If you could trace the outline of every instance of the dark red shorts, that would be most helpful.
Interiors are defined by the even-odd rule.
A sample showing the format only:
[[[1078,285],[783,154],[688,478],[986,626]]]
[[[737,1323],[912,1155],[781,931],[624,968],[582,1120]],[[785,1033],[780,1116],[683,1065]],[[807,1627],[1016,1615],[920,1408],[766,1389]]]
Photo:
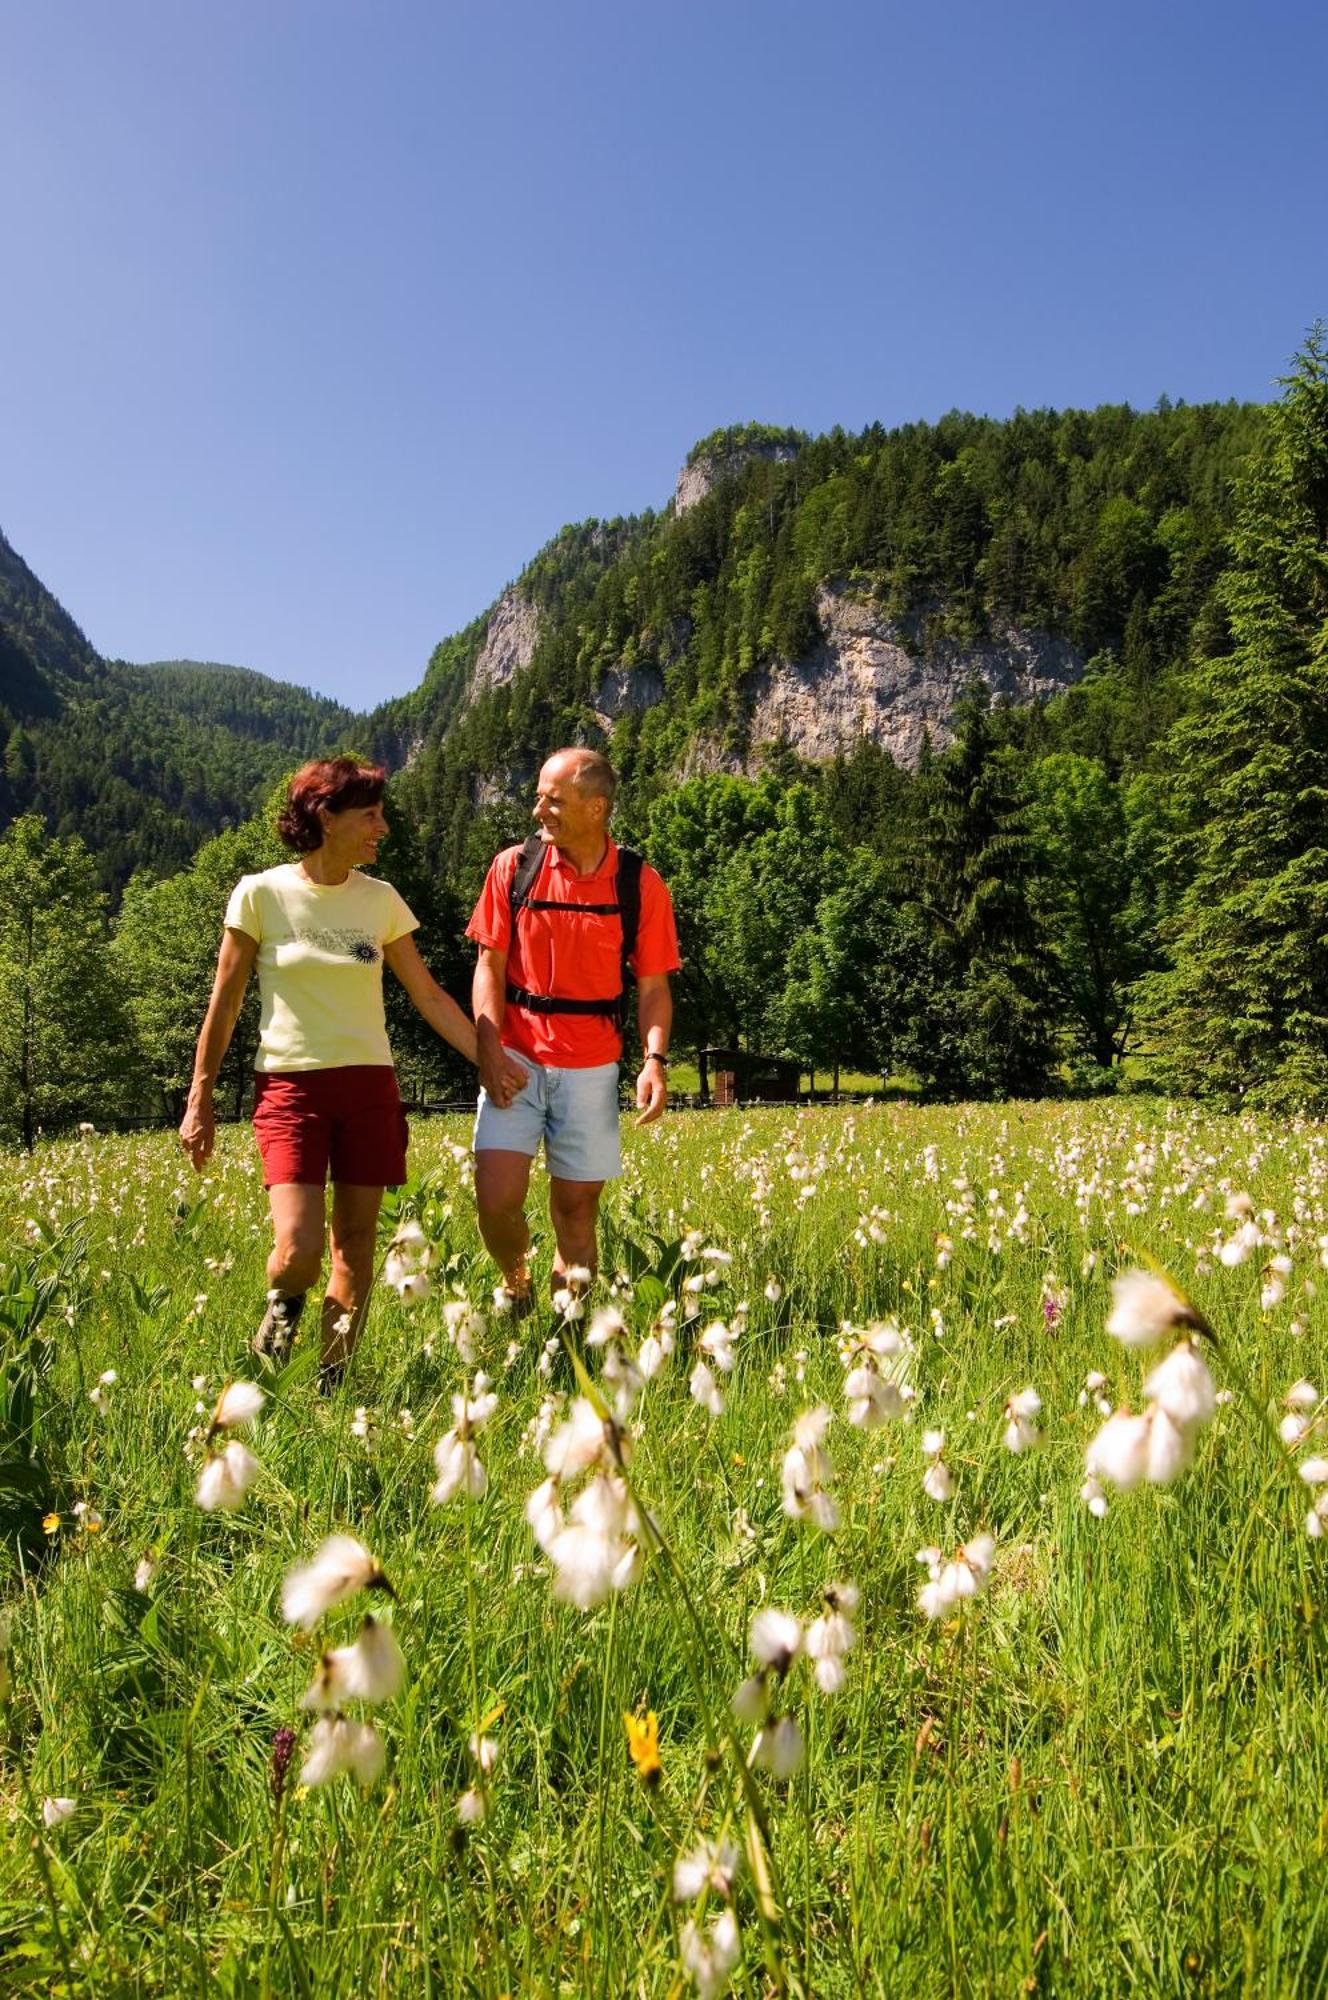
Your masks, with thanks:
[[[310,1071],[256,1074],[253,1125],[263,1164],[265,1187],[294,1184],[323,1186],[330,1170],[333,1182],[382,1187],[400,1185],[406,1178],[407,1122],[400,1100],[395,1071],[391,1066],[361,1065]]]

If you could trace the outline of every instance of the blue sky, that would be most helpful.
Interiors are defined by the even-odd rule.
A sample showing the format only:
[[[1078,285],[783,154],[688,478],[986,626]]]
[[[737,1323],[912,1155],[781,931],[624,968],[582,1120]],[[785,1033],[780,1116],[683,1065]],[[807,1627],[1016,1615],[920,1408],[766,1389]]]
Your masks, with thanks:
[[[477,615],[563,522],[663,505],[690,443],[717,425],[754,418],[818,429],[1029,406],[1266,396],[1311,319],[1328,313],[1323,144],[1328,89],[1328,9],[1312,4],[946,4],[697,0],[484,4],[323,0],[95,0],[7,8],[0,75],[0,175],[7,194],[0,352],[7,402],[0,459],[0,527],[107,655],[232,660],[365,706],[417,683],[435,641]]]

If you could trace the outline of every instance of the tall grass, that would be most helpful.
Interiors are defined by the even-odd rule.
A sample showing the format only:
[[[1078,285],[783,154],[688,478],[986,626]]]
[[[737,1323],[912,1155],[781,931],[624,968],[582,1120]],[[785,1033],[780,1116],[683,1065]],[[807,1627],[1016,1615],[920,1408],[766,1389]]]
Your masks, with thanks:
[[[1323,1131],[1153,1109],[1033,1107],[714,1112],[629,1138],[627,1173],[606,1201],[605,1264],[637,1341],[689,1271],[672,1248],[691,1227],[735,1259],[640,1402],[629,1478],[665,1541],[631,1589],[588,1614],[558,1602],[522,1511],[544,1471],[527,1433],[544,1397],[577,1393],[567,1353],[540,1354],[557,1323],[490,1321],[479,1350],[500,1402],[478,1443],[490,1480],[482,1500],[430,1506],[431,1452],[468,1373],[444,1329],[440,1304],[454,1287],[485,1308],[492,1279],[474,1231],[462,1126],[420,1125],[399,1213],[419,1212],[438,1247],[433,1297],[413,1311],[379,1293],[344,1391],[320,1401],[302,1348],[249,1437],[264,1472],[238,1514],[200,1514],[187,1438],[246,1355],[264,1296],[265,1208],[244,1135],[231,1133],[201,1188],[163,1139],[86,1139],[6,1163],[0,1239],[11,1288],[45,1283],[54,1365],[36,1381],[25,1443],[49,1490],[13,1494],[4,1597],[12,1617],[3,1789],[12,1836],[0,1853],[0,1983],[6,1992],[177,1993],[668,1993],[683,1990],[672,1862],[700,1837],[765,1825],[732,1890],[743,1945],[736,1989],[843,1993],[1320,1993],[1328,1984],[1322,1544],[1307,1539],[1296,1484],[1249,1402],[1225,1401],[1183,1479],[1121,1496],[1096,1520],[1080,1500],[1084,1448],[1100,1420],[1084,1376],[1102,1370],[1107,1401],[1137,1400],[1143,1365],[1104,1336],[1110,1274],[1146,1253],[1184,1284],[1273,1416],[1292,1381],[1325,1373],[1319,1255],[1328,1154]],[[379,1718],[390,1756],[377,1786],[298,1787],[299,1748],[278,1798],[271,1763],[325,1644],[351,1638],[363,1607],[345,1605],[309,1638],[281,1622],[280,1579],[338,1525],[361,1537],[387,1569],[410,1680]],[[822,1697],[799,1659],[784,1694],[808,1742],[804,1767],[785,1784],[742,1768],[752,1736],[730,1718],[755,1610],[769,1604],[814,1617],[825,1585],[843,1579],[862,1592],[844,1692]],[[914,1337],[910,1420],[865,1433],[845,1422],[839,1330],[890,1314]],[[825,1401],[842,1523],[832,1538],[784,1515],[779,1467],[795,1415]],[[991,1588],[962,1614],[931,1624],[918,1613],[919,1547],[952,1547],[983,1528],[998,1538]],[[1246,1188],[1296,1264],[1285,1303],[1260,1309],[1259,1256],[1232,1270],[1209,1258],[1227,1193]],[[711,1420],[687,1393],[696,1329],[749,1307],[723,1416]],[[1044,1449],[1014,1457],[1001,1446],[1006,1398],[1031,1383],[1043,1397]],[[921,1429],[943,1426],[957,1494],[943,1507],[923,1495]],[[663,1775],[647,1786],[630,1760],[622,1717],[656,1712]],[[480,1729],[499,1745],[481,1824],[458,1823]],[[75,1816],[46,1830],[40,1801],[75,1796]]]

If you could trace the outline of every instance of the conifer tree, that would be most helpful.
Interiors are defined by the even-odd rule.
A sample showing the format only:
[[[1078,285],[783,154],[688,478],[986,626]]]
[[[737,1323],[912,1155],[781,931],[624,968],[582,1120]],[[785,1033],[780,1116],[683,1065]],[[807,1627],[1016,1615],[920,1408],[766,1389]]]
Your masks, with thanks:
[[[113,1097],[117,1077],[124,1072],[129,1035],[109,959],[104,895],[98,887],[95,862],[78,838],[49,841],[39,817],[29,814],[17,820],[0,841],[0,1118],[18,1132],[26,1149],[31,1150],[41,1121],[96,1113]]]
[[[919,884],[921,900],[937,926],[960,989],[955,1072],[949,1086],[960,1095],[1034,1095],[1045,1088],[1055,1052],[1056,1026],[1047,959],[1030,895],[1038,860],[1013,754],[998,743],[986,691],[980,687],[969,692],[957,711],[956,741],[922,778],[926,808],[920,839]]]
[[[1230,567],[1219,585],[1232,641],[1230,654],[1206,659],[1193,672],[1185,715],[1172,730],[1165,762],[1184,809],[1183,857],[1189,877],[1173,926],[1173,971],[1152,985],[1150,1003],[1175,1081],[1255,1103],[1328,1109],[1328,331],[1314,327],[1283,382],[1285,394],[1270,412],[1266,441],[1245,475]]]

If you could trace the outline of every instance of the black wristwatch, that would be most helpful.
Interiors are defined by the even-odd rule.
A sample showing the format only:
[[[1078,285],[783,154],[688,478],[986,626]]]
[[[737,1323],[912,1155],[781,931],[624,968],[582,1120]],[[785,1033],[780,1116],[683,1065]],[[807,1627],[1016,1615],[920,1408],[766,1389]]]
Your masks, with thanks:
[[[646,1051],[643,1057],[643,1067],[646,1062],[653,1061],[658,1062],[666,1071],[669,1065],[669,1059],[667,1055],[654,1051]]]

